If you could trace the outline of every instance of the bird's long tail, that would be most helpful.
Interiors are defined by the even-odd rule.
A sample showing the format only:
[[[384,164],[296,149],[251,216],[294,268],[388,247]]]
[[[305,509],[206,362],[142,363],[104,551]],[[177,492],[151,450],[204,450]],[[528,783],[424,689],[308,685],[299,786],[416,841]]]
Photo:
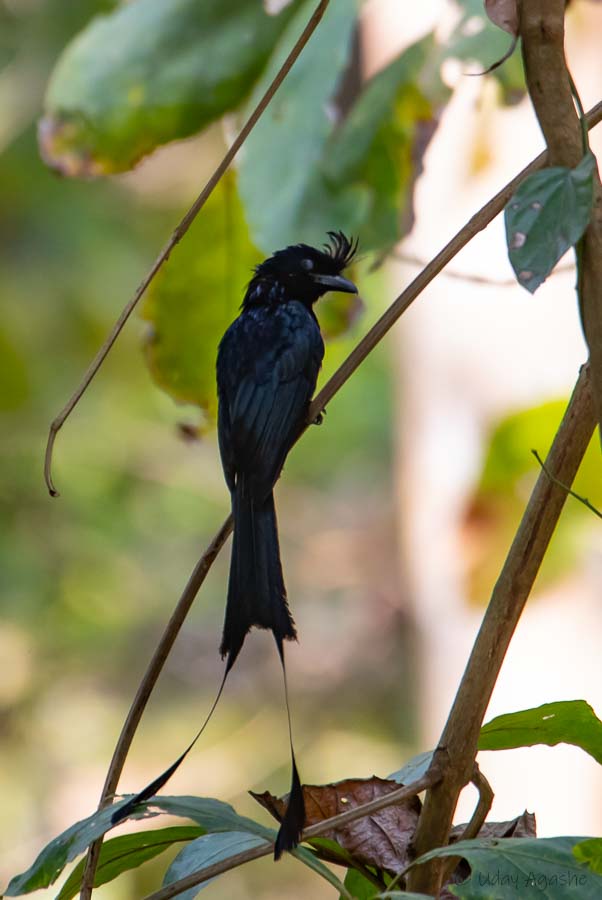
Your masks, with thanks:
[[[282,820],[275,844],[274,856],[277,860],[284,851],[295,849],[300,839],[305,819],[304,797],[297,769],[293,745],[283,642],[288,639],[296,639],[296,630],[288,605],[281,563],[274,499],[272,491],[261,503],[252,497],[243,476],[238,478],[233,498],[234,533],[225,620],[220,653],[227,658],[226,673],[231,669],[242,647],[246,635],[253,626],[269,629],[273,632],[282,665],[288,723],[292,770],[291,788],[286,812]]]
[[[288,606],[280,556],[274,500],[272,492],[261,504],[250,497],[243,480],[239,478],[233,500],[234,534],[225,621],[220,653],[227,658],[223,678],[215,699],[205,721],[188,747],[168,769],[144,789],[115,810],[111,820],[114,825],[134,814],[140,804],[151,799],[167,782],[183,762],[205,729],[219,701],[228,675],[252,626],[273,630],[283,670],[292,768],[291,790],[286,812],[282,820],[275,844],[274,855],[277,860],[284,851],[295,849],[300,839],[305,819],[304,799],[294,754],[283,645],[284,639],[296,639],[296,631]]]
[[[260,501],[253,497],[244,476],[239,476],[233,496],[234,533],[225,619],[220,654],[227,657],[227,668],[231,669],[242,646],[246,635],[253,626],[272,630],[277,643],[281,645],[283,640],[296,639],[295,626],[288,607],[281,562],[273,492]]]

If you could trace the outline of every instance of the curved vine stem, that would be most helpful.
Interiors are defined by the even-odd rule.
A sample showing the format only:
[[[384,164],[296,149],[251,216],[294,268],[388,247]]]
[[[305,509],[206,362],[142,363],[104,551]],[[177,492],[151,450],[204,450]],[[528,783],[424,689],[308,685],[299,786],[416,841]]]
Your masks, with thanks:
[[[320,0],[304,30],[265,93],[203,189],[178,225],[130,300],[123,309],[107,338],[88,368],[75,391],[59,414],[55,417],[50,426],[44,460],[44,477],[50,496],[59,496],[52,477],[52,464],[54,444],[58,433],[80,400],[100,368],[130,316],[156,275],[168,259],[176,244],[182,239],[216,187],[286,77],[320,22],[331,0]]]
[[[415,796],[438,782],[442,776],[436,767],[431,767],[423,777],[412,783],[361,805],[357,806],[310,826],[304,830],[301,840],[317,837],[392,805]],[[144,900],[170,900],[188,889],[193,887],[249,861],[269,855],[273,852],[273,842],[266,842],[264,846],[254,847],[235,856],[199,870],[148,895]]]

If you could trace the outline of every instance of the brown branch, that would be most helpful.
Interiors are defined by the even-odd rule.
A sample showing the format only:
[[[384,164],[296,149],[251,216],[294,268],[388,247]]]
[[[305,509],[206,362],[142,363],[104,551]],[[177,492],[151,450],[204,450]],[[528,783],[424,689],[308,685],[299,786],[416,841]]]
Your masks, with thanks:
[[[488,781],[481,771],[477,763],[475,761],[471,782],[478,790],[478,801],[472,816],[458,840],[463,842],[477,837],[491,808],[494,797],[494,793]],[[446,883],[453,873],[462,857],[447,857],[442,865],[442,884]]]
[[[565,0],[521,0],[519,7],[524,66],[527,84],[533,106],[548,147],[550,165],[576,167],[584,154],[580,121],[575,107],[571,77],[567,67],[564,51],[564,26]],[[582,241],[579,287],[582,323],[590,355],[592,386],[602,441],[602,190],[599,175],[594,172],[594,202],[591,220]]]
[[[420,779],[409,785],[401,787],[397,790],[308,827],[304,830],[301,841],[316,837],[401,801],[415,796],[437,782],[441,776],[436,767],[431,766],[428,772]],[[269,855],[273,852],[274,842],[266,842],[265,846],[253,848],[191,874],[147,896],[144,900],[169,900],[185,890],[254,859]]]
[[[443,277],[452,279],[467,283],[480,285],[486,287],[517,287],[517,282],[516,277],[502,278],[493,278],[472,273],[464,273],[460,271],[452,270],[445,270],[441,273]],[[389,253],[389,257],[419,268],[423,268],[427,264],[426,260],[413,254],[400,250],[394,250]],[[575,271],[575,263],[569,263],[564,265],[556,267],[551,274],[552,276],[564,273]]]
[[[477,836],[486,819],[493,801],[494,793],[488,781],[481,772],[477,763],[475,761],[471,783],[478,789],[478,801],[470,821],[457,841],[463,841],[471,839]],[[442,866],[442,884],[446,883],[461,860],[461,857],[447,857]],[[388,887],[389,892],[393,890],[397,885],[416,865],[415,860],[398,873]]]
[[[308,424],[313,422],[371,351],[419,294],[471,239],[488,225],[504,207],[524,177],[545,165],[546,156],[543,152],[479,210],[396,299],[373,327],[358,344],[312,402],[308,416]],[[175,609],[140,685],[117,744],[100,801],[100,809],[114,793],[137,726],[167,657],[206,573],[198,581],[198,574],[206,563],[208,569],[231,530],[231,519],[228,517],[195,568]],[[102,840],[92,844],[89,852],[84,885],[88,893],[81,892],[81,900],[89,900]],[[592,128],[602,120],[602,101],[587,114],[588,127]],[[94,851],[94,866],[90,863]]]
[[[320,0],[304,30],[265,93],[203,189],[180,222],[132,297],[122,311],[106,340],[86,371],[78,387],[65,406],[52,422],[50,426],[45,456],[44,475],[47,487],[51,496],[56,497],[58,493],[52,479],[52,459],[54,443],[57,434],[83,395],[105,359],[137,304],[156,275],[168,259],[172,250],[185,234],[228,168],[284,80],[320,22],[331,0]]]
[[[253,860],[272,855],[274,848],[274,842],[268,842],[264,844],[241,852],[211,866],[182,878],[146,896],[143,900],[168,900],[186,890]]]
[[[504,658],[566,500],[566,492],[541,471],[497,582],[434,757],[443,771],[443,780],[427,793],[417,831],[415,843],[417,857],[436,847],[446,845],[459,793],[471,777],[476,754],[480,729]],[[588,367],[583,367],[566,411],[546,460],[546,466],[556,479],[567,485],[572,484],[595,427],[595,416]],[[436,896],[440,889],[442,866],[441,860],[434,860],[411,871],[408,889]]]
[[[494,797],[493,791],[488,781],[481,771],[477,763],[475,761],[471,783],[477,788],[478,794],[478,802],[471,819],[458,840],[462,841],[476,838],[485,822],[492,805]]]

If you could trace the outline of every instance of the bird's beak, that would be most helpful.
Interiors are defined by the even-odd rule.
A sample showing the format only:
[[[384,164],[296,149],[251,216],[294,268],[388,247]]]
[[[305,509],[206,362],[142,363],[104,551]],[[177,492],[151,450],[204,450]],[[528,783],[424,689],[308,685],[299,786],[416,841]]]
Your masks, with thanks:
[[[311,277],[314,282],[325,287],[330,291],[334,291],[358,294],[358,288],[353,282],[339,275],[335,276],[312,273]]]

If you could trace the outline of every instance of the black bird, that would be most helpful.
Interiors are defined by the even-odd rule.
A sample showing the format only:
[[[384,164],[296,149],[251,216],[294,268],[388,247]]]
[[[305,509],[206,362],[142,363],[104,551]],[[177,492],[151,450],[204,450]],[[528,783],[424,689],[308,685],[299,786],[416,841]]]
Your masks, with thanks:
[[[234,531],[225,619],[220,653],[227,658],[225,678],[238,656],[248,631],[254,626],[272,630],[277,645],[284,673],[292,763],[292,782],[287,809],[276,840],[275,858],[297,846],[304,824],[305,812],[302,788],[296,765],[291,735],[283,642],[296,638],[296,630],[288,605],[281,563],[273,491],[288,453],[306,425],[307,414],[324,354],[324,344],[312,305],[330,290],[357,293],[357,287],[340,273],[350,264],[357,247],[340,232],[329,232],[330,242],[323,251],[304,244],[289,246],[258,265],[246,292],[239,317],[229,327],[220,343],[217,360],[218,410],[218,437],[225,478],[231,494]]]
[[[312,305],[329,290],[357,293],[356,285],[341,275],[357,249],[342,233],[329,232],[331,243],[323,251],[301,243],[279,251],[258,266],[243,299],[241,314],[227,330],[219,346],[217,361],[219,447],[226,481],[231,493],[234,533],[224,629],[220,651],[227,659],[227,669],[231,668],[252,626],[271,629],[281,653],[283,640],[296,638],[295,626],[288,607],[280,557],[273,489],[288,453],[305,426],[307,413],[324,354],[324,345]]]
[[[358,288],[341,274],[351,261],[358,247],[341,232],[329,232],[330,243],[320,250],[301,243],[281,250],[257,266],[244,296],[241,314],[228,328],[219,345],[217,360],[218,412],[218,438],[225,478],[231,494],[234,530],[225,620],[220,650],[222,657],[227,657],[225,672],[217,696],[203,725],[187,749],[163,774],[115,811],[111,823],[118,824],[158,792],[171,777],[200,737],[219,701],[228,674],[234,664],[248,632],[254,626],[273,631],[286,680],[283,641],[297,638],[295,626],[288,606],[280,555],[273,490],[289,451],[306,425],[307,414],[324,354],[324,345],[312,305],[329,290],[356,293]],[[291,737],[292,783],[288,806],[275,843],[275,858],[297,845],[304,823],[305,813],[302,789],[296,766]]]

